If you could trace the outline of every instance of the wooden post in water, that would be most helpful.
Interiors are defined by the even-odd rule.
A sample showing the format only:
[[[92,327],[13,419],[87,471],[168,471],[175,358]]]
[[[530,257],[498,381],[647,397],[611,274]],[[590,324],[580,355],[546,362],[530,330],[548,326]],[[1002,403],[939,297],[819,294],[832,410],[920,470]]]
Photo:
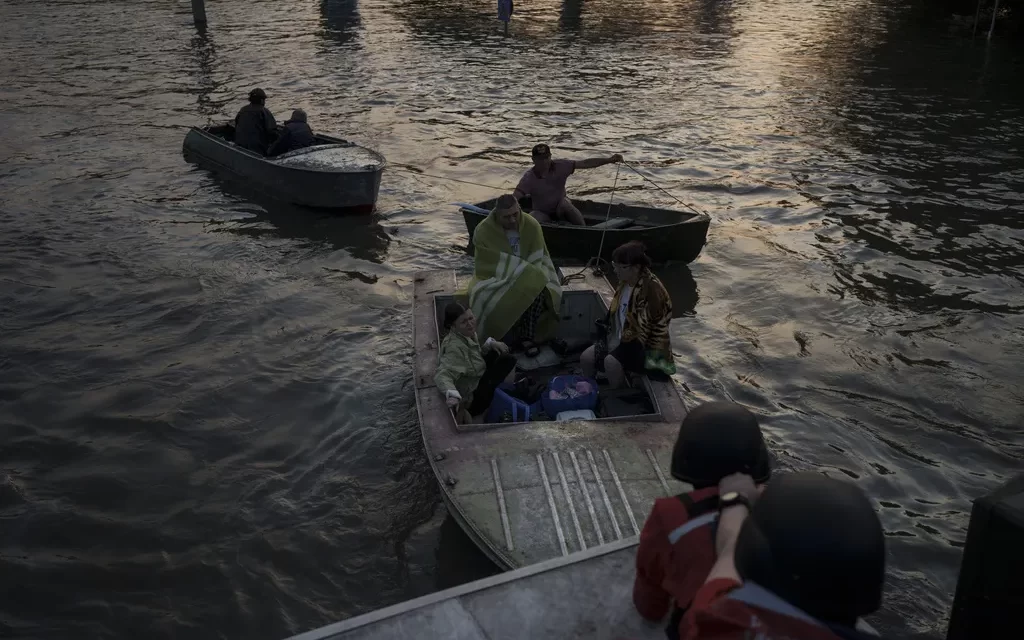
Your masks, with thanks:
[[[995,0],[995,5],[993,9],[993,14],[987,38],[987,40],[991,40],[995,25],[999,7],[999,0]]]
[[[978,24],[980,19],[980,13],[984,0],[978,0],[973,24],[972,41],[976,36],[978,28]]]
[[[205,26],[207,23],[207,19],[205,9],[205,0],[191,0],[192,10],[195,26]]]

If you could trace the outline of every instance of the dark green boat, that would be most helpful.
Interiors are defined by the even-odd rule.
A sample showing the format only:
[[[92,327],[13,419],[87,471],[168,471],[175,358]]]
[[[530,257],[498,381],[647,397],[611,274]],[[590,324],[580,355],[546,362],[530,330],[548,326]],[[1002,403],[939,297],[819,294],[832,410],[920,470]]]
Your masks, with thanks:
[[[586,261],[602,252],[600,257],[610,261],[612,250],[633,239],[643,242],[652,261],[658,263],[673,261],[688,263],[697,258],[706,242],[710,219],[706,214],[654,208],[625,204],[613,204],[609,213],[609,203],[572,199],[573,203],[583,215],[587,226],[546,223],[542,225],[547,246],[553,258]],[[460,205],[471,239],[476,227],[494,206],[495,198],[472,205]],[[530,211],[530,200],[526,197],[520,201],[524,211]]]

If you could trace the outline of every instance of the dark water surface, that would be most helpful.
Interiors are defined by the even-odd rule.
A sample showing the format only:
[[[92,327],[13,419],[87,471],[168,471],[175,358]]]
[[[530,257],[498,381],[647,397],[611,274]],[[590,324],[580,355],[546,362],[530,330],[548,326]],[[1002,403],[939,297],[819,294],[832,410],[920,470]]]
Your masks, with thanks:
[[[672,328],[687,403],[730,397],[757,410],[784,465],[852,478],[875,498],[890,538],[887,609],[873,621],[896,636],[943,634],[972,501],[1022,465],[1024,318],[1024,58],[996,43],[990,49],[911,27],[882,0],[608,0],[518,3],[511,38],[500,37],[493,2],[443,0],[210,0],[208,32],[197,34],[184,1],[0,0],[4,42],[0,65],[0,447],[0,635],[7,637],[279,638],[493,571],[445,515],[420,443],[411,388],[411,291],[415,270],[468,265],[464,224],[449,203],[491,197],[489,189],[409,175],[406,168],[511,188],[538,140],[573,158],[620,151],[672,190],[714,214],[708,246],[695,264],[661,269],[680,313]],[[182,161],[184,126],[230,117],[256,85],[266,88],[279,119],[303,106],[315,127],[365,143],[389,157],[376,220],[338,218],[263,201]],[[615,197],[670,207],[673,201],[624,170]],[[606,199],[616,171],[608,166],[574,176],[572,191]]]

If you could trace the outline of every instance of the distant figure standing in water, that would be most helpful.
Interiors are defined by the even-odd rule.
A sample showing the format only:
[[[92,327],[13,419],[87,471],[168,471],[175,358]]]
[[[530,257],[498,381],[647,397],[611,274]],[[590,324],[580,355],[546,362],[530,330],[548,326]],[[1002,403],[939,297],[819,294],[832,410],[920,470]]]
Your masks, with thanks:
[[[498,0],[498,19],[504,23],[504,34],[508,36],[509,25],[514,9],[514,4],[513,0]]]
[[[568,198],[566,192],[566,184],[568,177],[578,169],[594,168],[623,161],[623,157],[619,153],[606,158],[591,158],[577,161],[560,159],[552,160],[550,147],[545,144],[539,144],[533,147],[531,155],[534,166],[523,175],[513,194],[517,200],[529,195],[533,199],[530,213],[538,222],[545,223],[558,221],[573,225],[585,225],[584,217]]]
[[[311,146],[317,143],[315,137],[307,121],[307,113],[300,109],[296,109],[289,120],[285,122],[280,136],[270,148],[268,155],[274,156]]]
[[[255,88],[249,94],[249,104],[243,107],[236,116],[234,143],[239,146],[262,155],[266,155],[270,145],[277,135],[277,125],[273,115],[265,106],[267,96],[264,90],[260,88]]]

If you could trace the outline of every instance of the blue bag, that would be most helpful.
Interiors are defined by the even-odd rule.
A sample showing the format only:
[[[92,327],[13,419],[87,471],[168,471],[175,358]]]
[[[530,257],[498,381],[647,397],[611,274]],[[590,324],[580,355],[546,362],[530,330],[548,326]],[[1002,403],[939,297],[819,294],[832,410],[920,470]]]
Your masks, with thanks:
[[[583,376],[567,375],[553,377],[540,399],[541,406],[547,415],[553,417],[562,412],[582,410],[593,410],[597,407],[598,397],[598,386],[595,380]]]
[[[493,399],[487,413],[486,420],[489,423],[509,422],[509,420],[502,420],[503,414],[508,413],[511,417],[511,422],[526,422],[531,420],[536,412],[535,408],[518,399],[511,396],[499,387],[495,391]]]

